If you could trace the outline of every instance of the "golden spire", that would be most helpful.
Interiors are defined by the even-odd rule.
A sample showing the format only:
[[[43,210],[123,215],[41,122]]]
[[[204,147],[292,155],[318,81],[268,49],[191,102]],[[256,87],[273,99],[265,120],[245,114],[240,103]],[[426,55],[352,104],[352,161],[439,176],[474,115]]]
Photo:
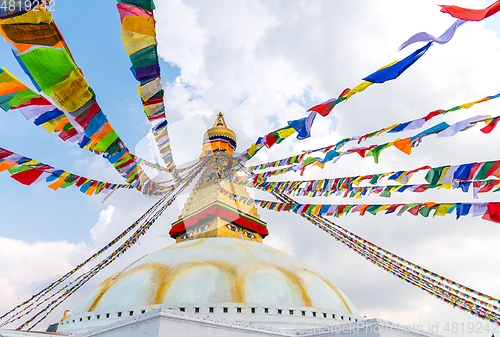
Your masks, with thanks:
[[[202,238],[219,237],[237,238],[259,242],[268,235],[266,223],[261,220],[255,207],[230,198],[221,192],[213,178],[204,179],[203,175],[195,185],[182,210],[178,220],[173,225],[169,235],[178,242]],[[213,157],[209,157],[203,174],[213,174],[217,165],[224,167],[231,161],[236,145],[236,134],[226,125],[222,112],[219,113],[213,127],[207,130],[204,138],[203,151],[199,158],[204,158],[208,154],[213,152]],[[220,186],[227,191],[239,196],[250,197],[244,186],[231,182],[220,182]],[[218,165],[214,160],[217,155]]]
[[[220,126],[225,127],[227,128],[222,112],[219,112],[219,113],[213,127]]]
[[[234,141],[236,146],[236,135],[234,131],[228,128],[225,122],[222,112],[219,112],[213,127],[207,130],[207,131],[204,136],[203,142],[205,143],[206,140],[210,138],[214,138],[219,136],[226,137]]]

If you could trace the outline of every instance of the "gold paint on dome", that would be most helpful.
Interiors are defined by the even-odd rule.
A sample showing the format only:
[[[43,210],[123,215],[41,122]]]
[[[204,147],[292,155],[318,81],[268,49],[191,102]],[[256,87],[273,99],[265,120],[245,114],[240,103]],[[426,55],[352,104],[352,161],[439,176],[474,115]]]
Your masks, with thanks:
[[[220,136],[223,136],[228,138],[236,142],[236,135],[234,131],[228,128],[225,122],[222,112],[219,112],[219,113],[213,127],[207,130],[207,131],[204,136],[203,141],[204,142],[209,138]]]
[[[296,306],[315,307],[306,281],[296,268],[287,267],[271,260],[254,260],[241,263],[233,261],[210,258],[202,261],[193,260],[189,261],[184,261],[178,265],[170,265],[165,261],[146,262],[133,264],[129,269],[116,274],[104,281],[99,292],[85,312],[90,312],[107,308],[101,306],[101,301],[108,291],[119,282],[132,275],[146,271],[150,271],[152,276],[150,280],[151,288],[150,294],[143,300],[147,301],[140,305],[154,305],[167,303],[166,295],[175,281],[183,283],[187,282],[191,271],[196,271],[200,267],[210,266],[215,268],[221,275],[226,275],[233,286],[229,289],[232,303],[245,303],[254,299],[245,298],[248,276],[258,271],[269,272],[274,272],[282,276],[285,281],[284,286],[292,287],[297,297],[295,302],[288,305]],[[317,274],[306,266],[302,266],[302,271],[324,282],[337,295],[347,313],[354,314],[341,292],[328,280]],[[206,245],[214,241],[199,240],[188,244],[171,246],[161,250],[166,253],[170,251],[185,252],[187,256],[191,256],[195,247],[201,244]],[[244,252],[250,247],[237,240],[236,245]],[[278,251],[274,253],[287,257],[285,253]]]

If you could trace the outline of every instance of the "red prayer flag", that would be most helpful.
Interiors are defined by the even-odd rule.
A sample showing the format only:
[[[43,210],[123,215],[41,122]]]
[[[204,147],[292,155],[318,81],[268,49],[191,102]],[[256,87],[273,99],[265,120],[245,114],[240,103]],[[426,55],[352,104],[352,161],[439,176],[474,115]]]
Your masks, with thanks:
[[[489,124],[479,130],[482,131],[484,133],[489,133],[495,128],[497,124],[500,119],[500,117],[495,117]]]
[[[418,214],[419,209],[423,207],[424,205],[422,204],[420,205],[418,205],[411,208],[407,210],[407,211],[415,216],[419,215]]]
[[[319,113],[319,114],[323,116],[327,116],[333,108],[335,106],[330,106],[336,99],[333,98],[309,109],[308,111],[315,111]],[[339,98],[343,96],[348,93],[351,89],[350,88],[346,88],[339,96]]]
[[[166,117],[165,112],[162,113],[148,117],[149,122],[150,121],[153,121],[159,119],[165,119]]]
[[[75,128],[71,128],[71,129],[64,131],[62,131],[59,135],[60,138],[64,141],[68,140],[69,139],[77,134],[78,134],[78,132]]]
[[[265,146],[268,148],[273,147],[271,146],[275,145],[276,135],[274,134],[270,134],[266,136]]]
[[[482,219],[488,220],[493,222],[500,223],[500,203],[496,202],[494,203],[488,203],[488,209],[483,216]]]
[[[7,150],[2,148],[0,148],[0,159],[6,158],[7,157],[13,154],[13,152]]]
[[[444,110],[440,109],[438,110],[437,110],[430,112],[427,116],[423,118],[426,121],[428,121],[432,118],[441,114]]]
[[[76,186],[79,187],[80,187],[86,182],[87,178],[83,177],[80,177],[76,183]]]
[[[31,170],[27,170],[13,174],[11,177],[12,178],[21,183],[25,185],[30,185],[34,182],[42,175],[43,171],[42,171],[35,169],[29,169]]]
[[[86,111],[82,117],[84,118],[82,119],[81,120],[80,116],[76,118],[76,122],[85,129],[86,129],[88,125],[92,119],[96,115],[101,111],[101,109],[97,103],[98,102],[94,102],[92,106],[90,107],[88,111]]]
[[[378,145],[372,145],[372,146],[364,148],[357,149],[355,148],[348,150],[348,152],[354,152],[358,153],[361,157],[365,158],[365,156],[366,152],[372,149]]]
[[[496,13],[500,10],[500,0],[496,1],[496,2],[484,9],[473,9],[465,8],[453,5],[440,5],[442,13],[448,13],[452,16],[456,18],[468,21],[480,21]]]
[[[479,189],[478,193],[484,193],[488,192],[494,188],[497,181],[491,181],[493,182],[489,182]],[[476,183],[475,181],[474,184]]]
[[[17,108],[28,107],[28,106],[37,105],[39,106],[44,105],[52,105],[47,99],[43,97],[38,97],[40,98],[34,98],[18,106]]]

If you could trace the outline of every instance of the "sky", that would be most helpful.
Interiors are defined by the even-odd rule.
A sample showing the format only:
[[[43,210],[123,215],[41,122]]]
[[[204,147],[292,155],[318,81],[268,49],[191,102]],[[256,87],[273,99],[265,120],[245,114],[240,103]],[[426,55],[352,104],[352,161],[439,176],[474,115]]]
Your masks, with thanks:
[[[308,108],[340,94],[346,87],[353,88],[380,66],[402,59],[422,45],[417,43],[398,53],[398,47],[414,33],[425,31],[439,37],[455,20],[441,11],[434,1],[330,1],[240,0],[234,1],[156,0],[157,37],[174,160],[181,167],[197,159],[205,129],[212,126],[217,112],[223,111],[227,125],[237,133],[239,152],[245,149],[260,136],[285,125],[287,121],[305,116]],[[31,187],[20,184],[3,171],[0,176],[0,313],[10,309],[73,268],[131,224],[155,202],[134,190],[118,191],[103,203],[103,195],[89,197],[72,188],[53,192],[44,182]],[[311,149],[333,144],[344,137],[360,135],[424,116],[435,109],[446,109],[498,93],[500,46],[499,14],[482,21],[463,24],[449,44],[434,46],[397,80],[375,85],[337,106],[327,118],[317,117],[310,139],[299,141],[292,137],[272,148],[262,150],[248,165],[282,158]],[[345,292],[363,316],[434,329],[443,335],[491,336],[491,326],[436,299],[376,267],[295,214],[279,213],[258,209],[271,234],[263,241],[309,264]],[[349,215],[333,221],[370,241],[424,267],[489,295],[500,297],[500,271],[497,264],[499,225],[469,216],[456,221],[454,216],[427,218],[407,215]],[[133,153],[153,161],[147,136],[149,128],[136,89],[137,84],[129,70],[130,62],[121,41],[119,17],[114,2],[56,2],[53,17],[111,124]],[[427,137],[409,156],[393,148],[383,152],[378,165],[369,157],[348,156],[322,170],[313,167],[302,177],[293,174],[279,177],[292,180],[340,177],[412,169],[425,165],[436,166],[495,160],[500,130],[484,135],[476,127],[450,138]],[[116,183],[124,182],[106,160],[64,142],[24,119],[18,110],[0,114],[0,146],[23,155],[79,175]],[[167,234],[188,195],[189,190],[170,207],[136,246],[80,289],[51,315],[40,327],[59,321],[65,309],[71,310],[102,281],[141,256],[175,243]],[[471,194],[448,190],[401,194],[386,199],[376,195],[358,200],[335,197],[321,199],[326,203],[393,203],[419,201],[453,202],[500,201],[500,195],[487,193],[474,200]],[[499,115],[500,101],[495,100],[439,117],[430,126],[446,120],[449,124],[476,115]],[[0,64],[30,86],[29,80],[16,62],[6,42],[0,40]],[[440,3],[481,9],[494,1],[449,0]],[[395,138],[383,135],[372,142],[380,145]],[[249,191],[255,197],[272,200],[270,195]],[[413,181],[425,183],[422,174]],[[412,135],[411,131],[397,136],[402,138]],[[456,322],[457,334],[451,330]]]

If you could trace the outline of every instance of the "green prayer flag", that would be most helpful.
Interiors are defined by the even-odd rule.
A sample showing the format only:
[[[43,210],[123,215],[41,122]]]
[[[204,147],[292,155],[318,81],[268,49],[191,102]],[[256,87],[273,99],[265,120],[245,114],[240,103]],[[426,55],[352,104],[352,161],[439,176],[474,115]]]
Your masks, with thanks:
[[[53,93],[52,87],[68,78],[68,76],[76,66],[67,50],[66,49],[52,48],[37,48],[29,52],[20,55],[19,58],[28,70],[35,81],[43,92],[49,95]]]
[[[392,188],[391,186],[387,186],[380,194],[381,197],[387,197],[387,198],[391,197],[391,188]]]
[[[375,175],[374,175],[372,179],[370,181],[371,184],[376,184],[380,178],[381,178],[382,174],[377,174]]]
[[[485,162],[482,166],[474,179],[475,180],[482,180],[486,179],[487,174],[489,170],[495,163],[495,161],[491,161],[489,162]]]
[[[374,205],[366,209],[366,212],[368,212],[374,215],[376,215],[377,210],[381,207],[383,206],[381,205]]]
[[[133,5],[139,7],[148,11],[151,12],[156,8],[153,0],[118,0],[118,3]]]
[[[425,178],[427,182],[432,185],[436,185],[439,182],[441,175],[442,170],[449,166],[441,166],[443,167],[434,168],[430,169],[426,175]]]
[[[19,165],[8,169],[8,171],[11,175],[17,173],[25,171],[32,169],[32,168],[29,167],[24,165]]]
[[[137,69],[158,63],[157,45],[152,45],[144,48],[130,55],[130,59],[132,63],[133,69]]]

